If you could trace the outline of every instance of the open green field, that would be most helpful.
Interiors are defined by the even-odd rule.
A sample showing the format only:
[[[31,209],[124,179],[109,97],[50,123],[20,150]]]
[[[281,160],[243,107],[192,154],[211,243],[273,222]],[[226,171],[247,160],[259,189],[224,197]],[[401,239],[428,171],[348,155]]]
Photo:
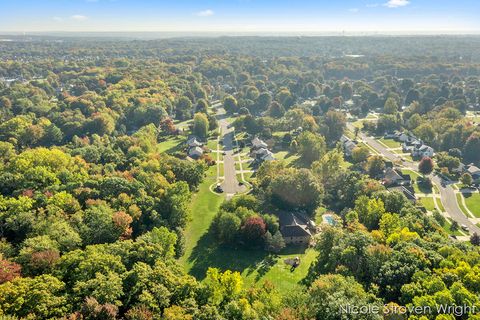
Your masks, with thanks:
[[[167,140],[162,141],[157,144],[157,149],[159,153],[172,153],[177,151],[181,151],[184,147],[184,144],[186,140],[186,136],[172,136],[165,139]]]
[[[185,255],[179,261],[185,268],[188,272],[192,266],[190,259],[193,250],[197,245],[201,237],[207,232],[213,218],[217,212],[220,205],[224,199],[223,195],[218,195],[211,192],[209,188],[216,180],[216,166],[212,166],[207,172],[207,176],[199,188],[198,192],[193,197],[191,204],[191,219],[185,231],[186,243]]]
[[[387,139],[383,138],[378,140],[389,148],[400,148],[401,146],[402,145],[398,142],[392,139]]]
[[[473,193],[469,196],[464,196],[466,205],[471,212],[473,213],[475,217],[480,217],[480,194],[478,193]]]
[[[277,255],[270,255],[266,257],[261,261],[252,267],[246,269],[241,273],[247,285],[260,285],[267,280],[273,283],[280,292],[286,294],[296,288],[303,279],[307,276],[310,265],[314,262],[318,254],[318,252],[313,249],[307,249],[302,253],[295,253],[296,248],[286,248],[285,251]],[[293,259],[298,256],[300,259],[300,264],[298,268],[291,271],[291,267],[284,263],[285,259]]]

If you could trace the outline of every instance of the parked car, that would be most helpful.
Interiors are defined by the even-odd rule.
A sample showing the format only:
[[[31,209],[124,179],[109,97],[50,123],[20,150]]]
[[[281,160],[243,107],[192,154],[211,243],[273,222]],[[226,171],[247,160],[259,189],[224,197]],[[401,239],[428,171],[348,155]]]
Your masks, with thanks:
[[[468,225],[467,227],[465,224],[462,224],[461,227],[464,231],[469,231]]]

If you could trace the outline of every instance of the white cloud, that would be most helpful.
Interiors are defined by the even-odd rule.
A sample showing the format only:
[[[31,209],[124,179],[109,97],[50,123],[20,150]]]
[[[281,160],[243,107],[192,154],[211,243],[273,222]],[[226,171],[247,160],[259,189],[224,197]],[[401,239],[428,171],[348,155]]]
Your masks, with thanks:
[[[214,11],[210,9],[205,9],[207,10],[200,11],[196,13],[197,16],[202,17],[207,17],[212,16],[214,15]]]
[[[84,21],[88,19],[88,17],[83,15],[74,15],[70,17],[72,20],[77,21]]]
[[[408,0],[389,0],[388,2],[383,5],[390,8],[395,8],[407,6],[411,2]]]
[[[61,22],[65,20],[61,17],[56,16],[52,18],[53,20],[57,22]]]
[[[351,8],[347,11],[354,13],[356,13],[360,11],[359,8]]]

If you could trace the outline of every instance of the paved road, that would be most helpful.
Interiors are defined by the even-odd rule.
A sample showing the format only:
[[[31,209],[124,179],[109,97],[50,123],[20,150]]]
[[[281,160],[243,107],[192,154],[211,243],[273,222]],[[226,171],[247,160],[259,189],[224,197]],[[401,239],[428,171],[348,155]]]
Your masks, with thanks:
[[[433,175],[431,180],[437,187],[440,192],[440,198],[444,208],[449,216],[460,225],[466,225],[469,229],[471,234],[475,233],[480,234],[480,228],[478,227],[468,219],[458,205],[455,192],[451,185],[442,186],[442,180],[440,177]],[[357,135],[366,143],[383,155],[384,157],[393,162],[401,162],[404,167],[414,171],[418,172],[418,162],[401,161],[401,156],[392,152],[387,148],[375,139],[361,132]],[[354,132],[354,128],[352,124],[348,122],[347,126],[350,131]]]
[[[454,188],[450,184],[446,184],[444,188],[442,185],[441,177],[435,176],[431,179],[437,186],[440,191],[441,200],[444,207],[447,212],[452,219],[456,221],[460,225],[465,224],[469,229],[471,234],[475,233],[480,234],[480,228],[473,223],[468,219],[460,208],[458,204]]]
[[[245,185],[240,186],[236,176],[236,172],[234,154],[234,128],[230,126],[226,119],[225,112],[224,108],[219,108],[217,113],[217,117],[219,121],[219,125],[221,129],[221,133],[223,142],[223,151],[226,154],[223,156],[224,174],[224,180],[222,184],[222,187],[227,198],[230,198],[237,193],[245,191],[246,189]]]

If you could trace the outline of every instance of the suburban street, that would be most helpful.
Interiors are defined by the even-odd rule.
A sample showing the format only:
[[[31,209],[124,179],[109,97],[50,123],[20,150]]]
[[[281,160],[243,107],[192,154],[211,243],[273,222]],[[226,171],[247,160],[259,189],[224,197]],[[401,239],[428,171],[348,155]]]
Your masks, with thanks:
[[[469,229],[470,234],[476,233],[480,235],[480,228],[468,219],[458,205],[456,195],[453,188],[448,184],[442,185],[442,178],[432,174],[431,179],[433,183],[438,189],[440,194],[440,198],[445,210],[450,217],[460,225],[466,225]],[[387,159],[393,162],[401,162],[402,166],[413,171],[418,172],[418,163],[416,162],[403,161],[401,156],[392,152],[386,147],[380,143],[374,138],[370,137],[360,131],[357,136],[365,143],[374,149]],[[352,124],[348,122],[347,127],[350,131],[354,132],[354,128]]]
[[[237,193],[245,191],[246,187],[243,185],[239,185],[239,181],[237,180],[235,164],[234,145],[234,129],[228,122],[226,118],[226,114],[224,108],[218,108],[217,114],[217,118],[220,126],[221,138],[223,142],[223,151],[225,154],[223,155],[224,179],[221,185],[225,194],[228,199],[232,197]]]

